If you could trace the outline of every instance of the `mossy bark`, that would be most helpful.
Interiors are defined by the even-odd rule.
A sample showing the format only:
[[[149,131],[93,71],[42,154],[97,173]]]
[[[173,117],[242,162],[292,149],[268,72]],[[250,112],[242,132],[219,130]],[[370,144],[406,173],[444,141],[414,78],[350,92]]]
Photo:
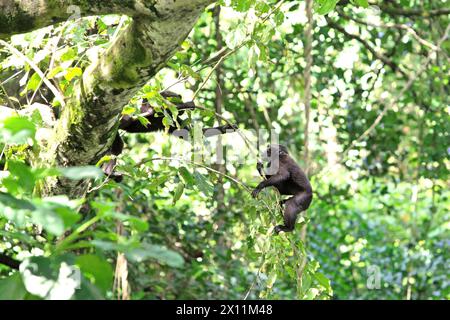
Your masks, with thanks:
[[[2,0],[0,3],[0,37],[5,38],[17,33],[22,33],[27,32],[44,27],[73,18],[77,18],[78,12],[81,16],[114,14],[121,14],[133,16],[137,12],[136,7],[138,2],[144,2],[153,3],[156,1],[138,1],[131,0],[127,1],[119,0],[27,0]]]
[[[188,35],[201,12],[213,1],[209,0],[179,0],[93,1],[36,0],[44,7],[38,6],[34,12],[33,20],[28,28],[41,27],[48,23],[48,18],[39,17],[44,12],[51,12],[51,16],[62,18],[69,4],[79,5],[85,14],[98,13],[127,13],[134,19],[130,24],[117,38],[107,51],[85,70],[82,80],[77,84],[72,96],[66,98],[66,104],[55,127],[53,136],[39,156],[39,163],[51,166],[75,166],[95,164],[108,150],[117,131],[119,117],[122,109],[143,85],[163,67],[167,61],[179,48],[180,44]],[[88,184],[84,181],[73,181],[65,179],[48,180],[41,191],[44,195],[66,194],[70,197],[80,197],[84,195]],[[32,14],[24,4],[34,1],[14,1],[6,0],[1,3],[3,7],[10,5],[10,10],[1,10],[0,15],[9,12],[9,19],[14,21],[14,14]],[[19,31],[14,29],[15,23],[10,23],[8,31],[12,32]]]

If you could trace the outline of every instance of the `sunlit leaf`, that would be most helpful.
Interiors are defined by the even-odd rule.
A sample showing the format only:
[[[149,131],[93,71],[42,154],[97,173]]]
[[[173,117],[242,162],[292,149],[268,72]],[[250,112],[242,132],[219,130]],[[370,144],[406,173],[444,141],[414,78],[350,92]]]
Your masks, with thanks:
[[[80,167],[59,168],[59,170],[64,177],[74,180],[88,179],[91,178],[95,179],[96,178],[100,178],[104,175],[101,169],[97,167],[93,166],[83,166],[81,167]]]
[[[36,91],[38,88],[41,82],[41,77],[36,73],[34,73],[28,81],[26,88],[27,90]]]
[[[34,123],[27,119],[28,118],[17,116],[16,116],[5,119],[3,122],[3,130],[0,130],[0,137],[4,142],[20,144],[25,143],[31,138],[34,138],[36,132],[36,128]]]
[[[82,75],[82,69],[77,67],[75,68],[68,68],[66,73],[65,73],[64,77],[67,81],[71,81],[73,78],[77,77],[81,77]]]
[[[76,257],[75,263],[87,278],[100,289],[101,289],[103,294],[107,294],[105,293],[112,288],[113,270],[111,266],[108,262],[97,255],[91,254],[86,254]]]
[[[179,172],[179,173],[183,179],[186,185],[191,186],[195,184],[195,180],[194,178],[187,168],[183,166],[182,166],[178,168]]]
[[[339,0],[318,0],[314,3],[317,4],[316,12],[319,14],[324,15],[330,12],[334,9],[336,5]]]
[[[154,259],[161,263],[167,264],[167,265],[172,267],[179,268],[183,266],[184,260],[182,256],[178,253],[165,247],[157,245],[149,244],[141,244],[143,245],[139,248],[126,252],[126,256],[132,261],[141,262],[150,259]]]
[[[214,190],[214,188],[209,182],[202,174],[197,171],[194,171],[194,176],[196,184],[196,185],[203,194],[208,197],[211,196]]]

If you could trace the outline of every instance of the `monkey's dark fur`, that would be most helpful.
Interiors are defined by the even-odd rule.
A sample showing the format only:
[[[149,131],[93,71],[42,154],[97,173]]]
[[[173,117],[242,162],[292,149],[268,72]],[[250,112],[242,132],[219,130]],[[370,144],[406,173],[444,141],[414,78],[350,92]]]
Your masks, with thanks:
[[[279,190],[281,195],[292,195],[292,197],[282,201],[285,207],[284,214],[284,225],[277,225],[274,230],[277,234],[281,231],[290,232],[294,230],[296,220],[299,213],[306,210],[310,206],[312,199],[312,188],[308,179],[303,171],[293,159],[289,156],[287,148],[281,145],[270,145],[266,152],[268,158],[270,158],[267,167],[278,157],[278,167],[275,174],[271,175],[265,175],[263,171],[263,165],[260,161],[256,166],[261,176],[267,178],[259,184],[252,192],[252,196],[256,197],[261,190],[267,187],[272,186]]]
[[[119,128],[120,129],[130,133],[143,133],[161,131],[165,129],[163,122],[163,117],[158,117],[153,107],[145,100],[144,100],[140,108],[141,116],[145,117],[150,122],[146,125],[142,124],[139,119],[126,115],[121,118]],[[205,137],[209,137],[233,131],[237,129],[235,126],[226,125],[212,128],[204,128],[203,131]],[[183,125],[183,120],[178,116],[177,121],[181,125],[181,129],[174,125],[173,125],[168,128],[168,132],[173,135],[184,138],[191,127]],[[110,176],[115,180],[119,182],[122,180],[122,175],[113,172],[117,160],[113,159],[106,163],[103,169],[106,175]],[[124,143],[118,132],[109,152],[116,156],[120,155],[123,151]],[[195,109],[195,105],[193,101],[189,102],[175,103],[178,110],[178,115],[183,114],[185,110],[191,110]],[[181,96],[170,91],[161,92],[161,96],[166,99],[172,99],[177,101],[181,101]]]

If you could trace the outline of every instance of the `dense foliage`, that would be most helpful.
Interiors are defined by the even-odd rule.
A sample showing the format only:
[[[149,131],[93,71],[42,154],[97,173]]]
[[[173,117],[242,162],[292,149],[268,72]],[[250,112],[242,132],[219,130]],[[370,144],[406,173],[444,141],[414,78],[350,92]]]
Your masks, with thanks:
[[[243,299],[450,299],[448,267],[449,263],[449,130],[450,121],[449,80],[448,2],[444,1],[366,1],[314,0],[311,74],[305,72],[306,1],[234,0],[213,4],[206,10],[179,51],[124,109],[122,114],[138,116],[143,97],[158,108],[166,126],[173,124],[173,107],[158,94],[166,88],[181,94],[186,102],[194,97],[200,108],[183,115],[194,128],[210,127],[230,121],[243,131],[214,138],[183,141],[164,132],[122,135],[127,145],[115,169],[125,175],[120,184],[103,175],[99,166],[111,158],[106,155],[96,166],[63,168],[42,167],[36,158],[63,107],[48,84],[53,85],[64,96],[69,95],[96,54],[103,52],[130,20],[122,16],[85,17],[0,41],[0,299]],[[253,200],[248,191],[259,182],[253,151],[246,148],[247,140],[255,141],[255,131],[274,130],[298,162],[308,171],[315,192],[313,203],[292,234],[272,235],[274,221],[281,221],[278,195],[270,188]],[[91,183],[85,198],[71,199],[64,195],[42,197],[43,182],[56,176],[76,180],[90,179]],[[310,77],[312,88],[308,127],[306,123],[305,78]],[[217,143],[227,150],[224,166],[214,162]],[[185,157],[193,145],[202,158]],[[305,157],[305,142],[309,147]]]

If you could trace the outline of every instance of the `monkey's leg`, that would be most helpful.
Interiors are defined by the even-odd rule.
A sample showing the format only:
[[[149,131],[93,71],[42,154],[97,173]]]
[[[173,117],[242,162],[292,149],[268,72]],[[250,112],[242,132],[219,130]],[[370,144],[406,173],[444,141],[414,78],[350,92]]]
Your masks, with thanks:
[[[111,146],[111,152],[112,154],[117,156],[121,154],[123,150],[124,146],[124,143],[118,132],[117,132],[116,136]]]
[[[290,198],[280,200],[279,203],[279,204],[281,207],[286,204],[286,202],[292,199],[294,197],[290,197]]]
[[[309,208],[310,205],[312,200],[312,192],[308,191],[305,191],[298,194],[293,197],[295,202],[301,211],[304,211]]]
[[[281,214],[285,215],[284,214],[284,207],[287,202],[288,201],[292,199],[294,197],[290,197],[290,198],[280,200],[279,203],[280,210]]]
[[[117,182],[122,182],[123,178],[122,174],[114,172],[114,169],[116,165],[117,161],[115,158],[110,160],[105,164],[103,166],[103,170],[105,174]],[[123,149],[124,145],[123,141],[119,134],[118,132],[113,143],[111,147],[111,154],[115,155],[116,156],[120,155]]]
[[[277,234],[281,231],[288,232],[292,232],[294,229],[297,216],[297,215],[300,211],[296,203],[295,202],[294,196],[286,201],[285,209],[284,214],[284,225],[278,225],[275,227],[275,231]]]
[[[295,224],[297,217],[298,213],[302,212],[308,208],[312,200],[312,193],[308,192],[302,192],[290,198],[286,202],[284,216],[284,225],[277,225],[275,228],[275,232],[278,233],[281,231],[290,232],[294,230]]]

